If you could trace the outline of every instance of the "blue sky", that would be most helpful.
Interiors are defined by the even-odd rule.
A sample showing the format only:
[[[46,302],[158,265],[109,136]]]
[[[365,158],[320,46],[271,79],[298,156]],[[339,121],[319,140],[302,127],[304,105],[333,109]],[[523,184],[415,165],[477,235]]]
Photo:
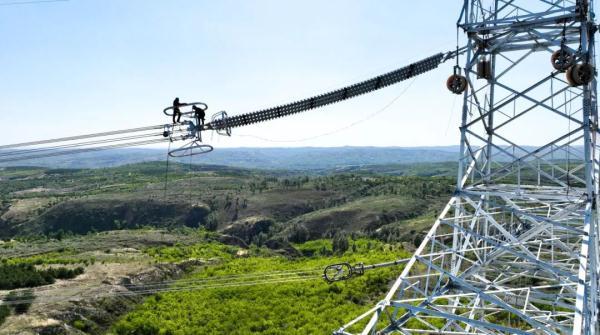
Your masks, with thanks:
[[[211,1],[159,0],[73,0],[66,2],[0,7],[0,78],[0,122],[3,126],[2,144],[45,138],[157,124],[169,122],[161,112],[177,95],[184,101],[203,101],[209,105],[209,113],[225,110],[232,115],[284,103],[366,79],[442,51],[454,49],[456,35],[455,24],[462,1]],[[460,101],[446,91],[444,84],[453,67],[450,63],[431,73],[373,94],[322,109],[241,129],[234,129],[233,137],[207,136],[206,140],[220,147],[259,146],[336,146],[351,145],[406,146],[457,145]],[[253,137],[275,140],[293,140],[311,137],[340,129],[382,108],[404,91],[403,95],[389,108],[357,126],[312,140],[293,142],[272,142]]]

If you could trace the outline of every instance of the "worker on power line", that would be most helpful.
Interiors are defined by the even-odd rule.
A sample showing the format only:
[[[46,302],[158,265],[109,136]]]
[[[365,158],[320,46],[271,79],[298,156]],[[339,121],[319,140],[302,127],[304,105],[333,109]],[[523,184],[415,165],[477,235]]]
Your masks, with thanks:
[[[180,103],[179,99],[177,96],[173,102],[173,124],[178,123],[180,122],[181,114],[180,107],[186,104],[184,103]]]
[[[201,125],[204,126],[205,118],[205,112],[206,108],[202,109],[204,108],[197,107],[195,104],[194,106],[193,104],[192,109],[194,112],[195,116],[199,123],[201,122]]]

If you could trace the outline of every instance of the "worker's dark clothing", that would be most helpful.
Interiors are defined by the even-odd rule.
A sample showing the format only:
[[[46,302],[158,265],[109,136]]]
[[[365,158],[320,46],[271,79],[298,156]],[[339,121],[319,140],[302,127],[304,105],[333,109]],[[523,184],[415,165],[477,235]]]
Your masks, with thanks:
[[[192,108],[195,114],[195,116],[200,122],[201,120],[201,124],[203,127],[205,120],[205,110],[194,105]]]
[[[183,105],[183,104],[179,102],[179,98],[176,98],[173,102],[173,123],[179,123],[180,121],[181,116],[181,112],[179,107]]]

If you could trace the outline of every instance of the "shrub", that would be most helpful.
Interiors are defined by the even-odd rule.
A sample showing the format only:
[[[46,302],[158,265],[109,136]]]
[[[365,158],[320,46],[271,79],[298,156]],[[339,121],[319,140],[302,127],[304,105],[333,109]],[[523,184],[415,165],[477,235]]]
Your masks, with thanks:
[[[310,236],[310,232],[309,231],[304,225],[300,224],[296,224],[294,225],[288,229],[288,234],[287,236],[289,241],[296,243],[303,243],[309,240]]]
[[[16,315],[17,314],[25,314],[29,309],[32,303],[35,298],[35,296],[32,290],[28,289],[23,291],[12,291],[5,297],[4,301],[11,304]]]
[[[333,330],[341,324],[340,315],[358,315],[366,310],[372,301],[378,301],[385,295],[390,281],[397,277],[403,266],[378,269],[344,282],[329,284],[320,279],[321,269],[328,265],[343,262],[373,264],[409,257],[408,253],[397,249],[387,254],[371,252],[366,248],[368,240],[360,239],[354,242],[357,250],[354,254],[350,249],[344,255],[322,258],[318,250],[323,249],[331,253],[331,240],[317,240],[294,246],[305,254],[314,254],[314,257],[287,258],[274,254],[256,257],[223,259],[220,263],[206,267],[201,271],[191,273],[187,279],[202,280],[217,280],[222,276],[235,276],[250,274],[261,279],[266,272],[281,271],[320,270],[306,275],[298,273],[297,278],[314,279],[295,282],[266,282],[260,285],[234,286],[188,291],[173,292],[162,294],[159,299],[147,299],[132,312],[123,316],[106,334],[119,335],[235,334],[279,334],[294,335],[317,334]],[[382,242],[372,241],[372,246],[377,249]]]
[[[342,254],[348,250],[349,248],[349,241],[347,235],[343,233],[337,233],[334,237],[332,242],[333,248],[333,252],[336,253]]]
[[[10,314],[10,308],[6,305],[0,305],[0,325],[2,325],[6,319]]]
[[[7,289],[7,290],[26,287],[32,287],[50,284],[54,282],[51,276],[49,276],[42,272],[35,269],[34,265],[30,264],[2,264],[0,267],[0,289]]]
[[[22,263],[18,264],[10,264],[4,263],[0,265],[0,289],[8,290],[13,289],[46,285],[54,283],[56,279],[71,279],[84,272],[84,268],[80,267],[74,269],[70,269],[63,267],[55,268],[51,268],[44,270],[37,270],[33,264]]]
[[[85,321],[81,320],[75,320],[72,325],[73,325],[73,327],[77,329],[85,332],[89,331],[90,327],[89,326]]]

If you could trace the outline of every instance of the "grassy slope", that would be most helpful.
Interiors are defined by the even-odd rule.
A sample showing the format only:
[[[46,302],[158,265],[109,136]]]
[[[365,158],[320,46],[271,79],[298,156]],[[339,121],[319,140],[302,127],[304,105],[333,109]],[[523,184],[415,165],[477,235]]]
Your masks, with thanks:
[[[273,219],[285,221],[313,210],[316,203],[322,203],[337,195],[334,191],[324,191],[309,189],[278,189],[276,190],[271,190],[249,196],[247,206],[239,211],[240,217],[253,216],[259,215],[272,217]]]
[[[290,223],[297,224],[301,224],[308,228],[311,234],[320,234],[316,236],[323,236],[328,230],[332,231],[337,229],[349,232],[356,231],[367,232],[375,229],[383,223],[381,215],[388,215],[390,220],[394,220],[413,217],[422,213],[427,206],[424,200],[401,196],[392,197],[384,196],[371,196],[337,206],[308,213],[297,217],[290,221]]]

